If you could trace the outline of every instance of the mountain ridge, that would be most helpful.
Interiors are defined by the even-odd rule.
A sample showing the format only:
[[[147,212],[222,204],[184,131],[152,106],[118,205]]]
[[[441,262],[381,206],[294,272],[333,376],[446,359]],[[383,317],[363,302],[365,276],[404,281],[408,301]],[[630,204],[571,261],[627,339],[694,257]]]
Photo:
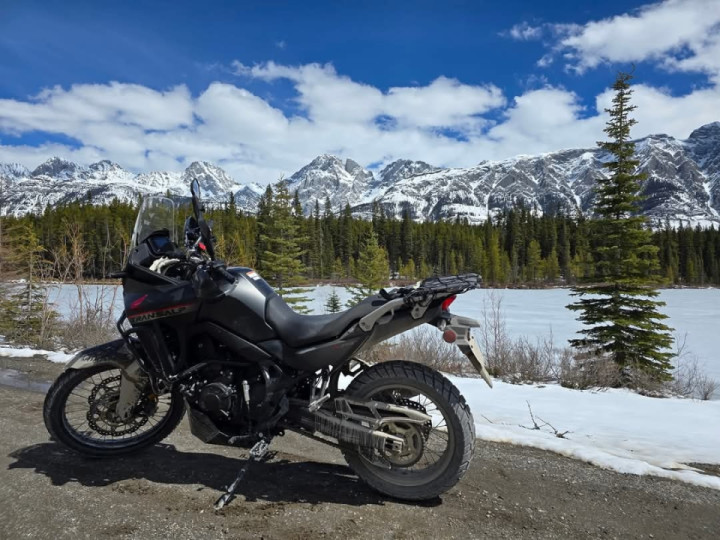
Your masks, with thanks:
[[[318,202],[322,207],[328,198],[335,211],[350,203],[354,215],[368,218],[379,204],[388,214],[398,216],[407,211],[416,221],[465,218],[472,222],[479,222],[509,206],[523,204],[543,212],[563,211],[574,214],[590,212],[594,195],[592,188],[597,177],[608,176],[602,165],[612,157],[600,148],[567,149],[536,155],[523,155],[501,160],[484,160],[469,168],[442,168],[420,161],[398,159],[375,173],[351,159],[322,153],[288,178],[290,191],[297,191],[304,211],[309,214]],[[136,174],[107,159],[84,166],[54,156],[32,170],[15,163],[0,163],[1,213],[16,215],[42,212],[46,206],[84,199],[100,204],[116,199],[134,202],[139,195],[166,194],[188,197],[190,178],[197,178],[208,203],[225,203],[232,192],[239,208],[253,213],[265,188],[257,183],[239,183],[217,165],[200,161],[193,162],[182,172],[153,171]],[[685,141],[663,134],[655,134],[636,140],[636,158],[640,163],[638,170],[648,175],[640,193],[644,196],[642,210],[656,225],[665,220],[703,225],[720,224],[720,121],[697,127]]]

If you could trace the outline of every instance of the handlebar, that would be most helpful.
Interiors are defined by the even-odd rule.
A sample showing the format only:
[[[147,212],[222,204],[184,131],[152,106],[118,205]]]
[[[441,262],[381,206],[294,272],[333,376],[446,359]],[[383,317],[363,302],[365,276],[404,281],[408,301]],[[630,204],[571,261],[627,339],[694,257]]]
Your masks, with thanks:
[[[235,283],[236,278],[233,274],[229,272],[222,266],[216,266],[213,264],[211,264],[211,268],[230,283]]]

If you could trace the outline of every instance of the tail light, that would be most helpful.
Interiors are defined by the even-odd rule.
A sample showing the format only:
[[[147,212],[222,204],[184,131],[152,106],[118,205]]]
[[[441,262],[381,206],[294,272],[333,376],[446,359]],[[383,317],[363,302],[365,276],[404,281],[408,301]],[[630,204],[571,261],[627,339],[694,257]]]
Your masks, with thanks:
[[[452,295],[447,298],[442,302],[441,307],[442,311],[448,311],[450,306],[454,301],[456,299],[456,295]]]
[[[457,334],[454,330],[450,329],[448,329],[443,332],[443,338],[445,342],[450,343],[454,343],[457,339]]]

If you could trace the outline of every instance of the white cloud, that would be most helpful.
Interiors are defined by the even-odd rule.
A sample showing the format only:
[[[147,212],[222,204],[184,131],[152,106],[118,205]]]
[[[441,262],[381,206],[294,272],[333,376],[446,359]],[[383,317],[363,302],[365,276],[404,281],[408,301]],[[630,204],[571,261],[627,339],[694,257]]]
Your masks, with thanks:
[[[512,39],[523,41],[536,40],[541,38],[543,34],[543,26],[533,26],[526,22],[515,24],[507,33]]]
[[[553,151],[562,148],[591,147],[601,138],[608,92],[599,95],[593,109],[585,108],[575,93],[545,84],[508,99],[493,84],[471,85],[440,76],[427,85],[380,89],[337,73],[332,65],[285,66],[271,62],[249,68],[236,62],[235,70],[244,76],[267,82],[271,90],[273,81],[281,79],[291,82],[300,113],[290,115],[244,87],[216,81],[195,97],[183,85],[164,91],[117,83],[52,88],[26,100],[0,99],[0,134],[20,135],[37,132],[65,135],[77,142],[77,147],[53,143],[33,146],[0,144],[0,162],[17,161],[32,169],[53,154],[85,164],[107,158],[135,171],[180,170],[196,159],[218,163],[239,181],[271,182],[281,175],[290,175],[322,152],[353,158],[362,164],[385,163],[399,158],[420,159],[440,166],[469,166],[485,159],[500,159],[522,154]],[[640,123],[634,137],[660,131],[683,138],[702,123],[716,120],[720,104],[717,88],[697,90],[685,96],[674,96],[652,87],[637,85],[634,98]],[[446,136],[449,131],[462,137]]]
[[[609,62],[637,62],[647,60],[657,61],[661,65],[671,69],[704,72],[714,76],[720,75],[720,3],[716,0],[666,0],[659,3],[646,5],[635,12],[588,23],[582,26],[567,27],[563,30],[570,35],[562,36],[554,50],[568,61],[568,67],[579,72]]]
[[[374,122],[378,116],[384,115],[394,118],[406,126],[425,127],[445,127],[475,129],[479,121],[476,116],[503,105],[505,101],[501,91],[493,85],[475,86],[465,85],[454,79],[439,77],[425,87],[392,87],[385,93],[372,86],[356,82],[345,76],[338,75],[332,65],[309,64],[297,67],[285,66],[271,62],[251,67],[235,62],[235,67],[238,74],[269,81],[284,79],[294,82],[298,94],[297,101],[312,120],[339,123],[361,123]]]

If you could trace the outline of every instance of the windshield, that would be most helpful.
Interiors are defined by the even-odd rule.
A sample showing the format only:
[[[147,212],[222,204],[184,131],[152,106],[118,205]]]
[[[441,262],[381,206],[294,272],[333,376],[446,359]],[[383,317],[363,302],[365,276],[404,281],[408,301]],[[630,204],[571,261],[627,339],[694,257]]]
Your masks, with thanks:
[[[153,196],[144,199],[137,216],[132,238],[132,247],[136,247],[146,239],[152,233],[164,229],[169,230],[170,240],[176,244],[175,225],[175,220],[176,206],[173,200],[165,197],[160,197]]]

